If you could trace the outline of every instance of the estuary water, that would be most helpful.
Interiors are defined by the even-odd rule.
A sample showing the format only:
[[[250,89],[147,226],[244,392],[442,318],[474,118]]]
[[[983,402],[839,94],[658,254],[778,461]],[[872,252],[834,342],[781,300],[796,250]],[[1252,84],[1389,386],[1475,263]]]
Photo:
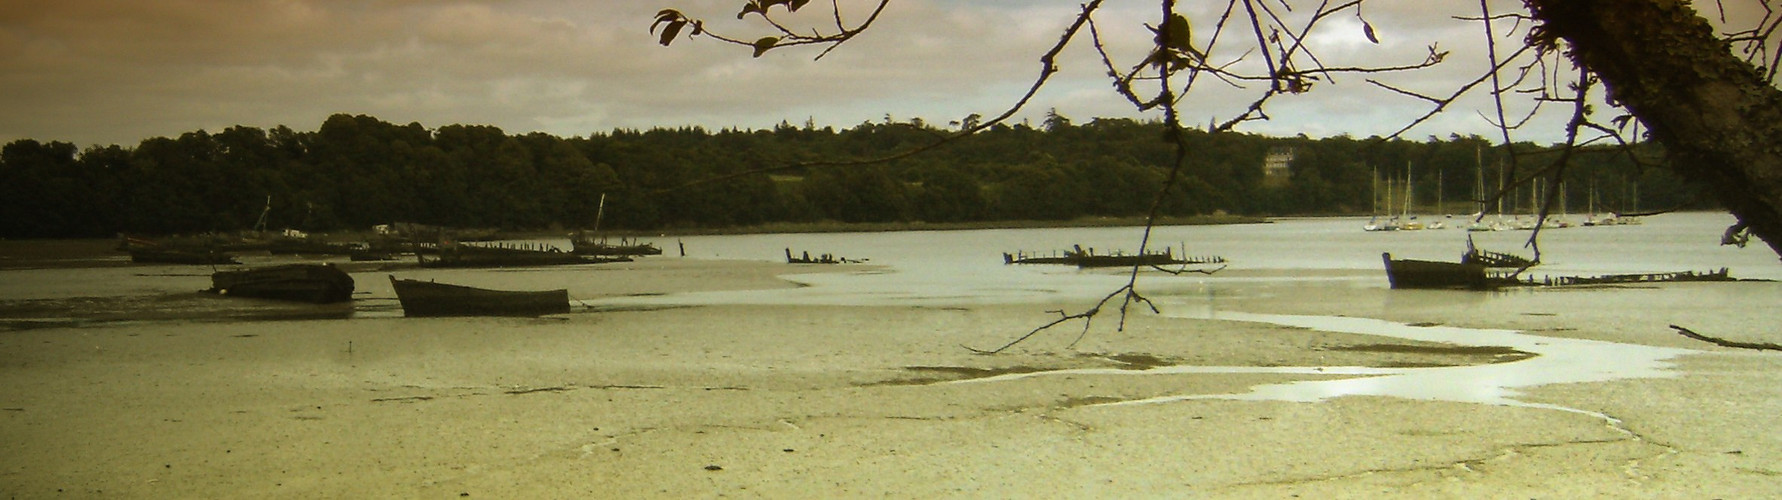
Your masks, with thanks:
[[[836,255],[877,265],[857,272],[796,274],[786,276],[810,287],[772,292],[721,292],[627,299],[618,302],[673,304],[705,303],[870,305],[879,304],[931,305],[1075,300],[1101,296],[1125,282],[1123,269],[1079,270],[1069,266],[1003,265],[1001,253],[1018,251],[1048,255],[1076,245],[1101,253],[1136,252],[1143,231],[1139,227],[1081,228],[707,236],[657,241],[671,256],[684,248],[687,257],[782,261],[786,252]],[[1227,276],[1203,279],[1152,279],[1153,288],[1215,294],[1220,286],[1264,281],[1295,283],[1335,281],[1358,287],[1387,288],[1381,256],[1389,251],[1396,257],[1454,261],[1464,252],[1469,236],[1480,249],[1532,256],[1529,231],[1470,232],[1460,229],[1383,232],[1364,232],[1365,218],[1300,218],[1257,224],[1158,227],[1152,234],[1150,249],[1171,248],[1177,255],[1220,256],[1228,260]],[[1532,270],[1534,276],[1590,275],[1730,269],[1737,278],[1782,280],[1782,262],[1761,243],[1745,248],[1718,245],[1721,232],[1734,221],[1726,214],[1683,213],[1648,217],[1639,225],[1544,229],[1538,241],[1544,264]],[[1449,226],[1465,225],[1458,217]]]
[[[1455,261],[1471,237],[1482,249],[1530,255],[1527,231],[1472,233],[1459,229],[1388,232],[1363,232],[1364,218],[1303,218],[1242,225],[1158,227],[1152,235],[1151,248],[1171,247],[1177,255],[1225,257],[1228,267],[1218,273],[1176,276],[1147,272],[1140,286],[1170,316],[1256,322],[1418,340],[1514,347],[1540,356],[1512,363],[1447,368],[1284,367],[1260,369],[1284,373],[1350,373],[1360,378],[1265,386],[1235,397],[1301,401],[1348,395],[1378,395],[1512,405],[1518,388],[1536,385],[1659,376],[1683,350],[1448,326],[1413,326],[1367,317],[1368,311],[1308,314],[1273,310],[1250,303],[1236,309],[1231,298],[1253,297],[1272,287],[1313,287],[1312,295],[1365,293],[1403,303],[1562,300],[1579,310],[1600,310],[1621,320],[1667,321],[1651,311],[1617,311],[1614,292],[1557,294],[1538,298],[1468,292],[1388,291],[1380,255]],[[1126,284],[1128,270],[1003,264],[1003,252],[1053,253],[1076,245],[1103,253],[1138,251],[1140,227],[696,236],[654,239],[667,255],[647,259],[715,259],[781,262],[788,251],[865,260],[863,264],[793,266],[783,278],[805,285],[786,289],[598,297],[577,287],[603,278],[599,265],[497,270],[407,270],[402,276],[513,290],[564,288],[589,311],[640,306],[731,305],[891,305],[964,306],[983,304],[1091,303]],[[1734,219],[1724,214],[1686,213],[1647,217],[1641,225],[1544,230],[1539,238],[1544,262],[1534,274],[1584,275],[1729,269],[1737,278],[1782,280],[1782,263],[1761,243],[1743,249],[1718,245],[1721,233]],[[113,266],[103,268],[0,270],[0,300],[16,310],[34,311],[33,301],[62,303],[62,308],[44,307],[44,317],[11,318],[14,325],[79,327],[86,323],[54,317],[60,311],[125,303],[151,308],[166,296],[188,295],[209,285],[209,270],[193,266]],[[1782,304],[1782,283],[1688,288],[1700,310],[1687,320],[1752,323],[1750,312]],[[388,319],[402,316],[383,271],[355,273],[359,294],[341,314],[354,319]],[[1167,367],[1148,373],[1256,371],[1257,367]],[[567,239],[531,241],[568,248]],[[1740,315],[1715,314],[1715,306]],[[202,305],[228,301],[187,301]]]
[[[1554,409],[1612,419],[1591,411],[1517,400],[1520,389],[1541,385],[1670,376],[1671,359],[1689,350],[1526,334],[1512,330],[1407,324],[1365,317],[1253,313],[1228,310],[1219,297],[1253,295],[1259,287],[1316,287],[1326,294],[1370,290],[1392,301],[1394,294],[1406,294],[1407,301],[1491,300],[1490,294],[1458,291],[1388,291],[1380,255],[1456,261],[1470,238],[1482,249],[1532,255],[1529,231],[1473,232],[1457,229],[1367,233],[1357,218],[1306,218],[1243,225],[1160,227],[1152,235],[1153,248],[1170,245],[1178,255],[1219,255],[1230,261],[1223,274],[1173,276],[1149,272],[1140,285],[1168,316],[1250,322],[1423,341],[1513,348],[1538,355],[1517,362],[1456,367],[1386,368],[1332,366],[1272,367],[1172,366],[1137,372],[1111,369],[1024,373],[963,382],[992,384],[1000,380],[1093,373],[1112,376],[1146,376],[1171,373],[1259,373],[1348,374],[1356,377],[1259,386],[1244,394],[1171,396],[1116,404],[1145,404],[1204,398],[1311,401],[1344,396],[1365,395]],[[876,266],[853,272],[787,275],[807,287],[775,291],[713,292],[607,300],[609,304],[719,304],[946,305],[1094,300],[1125,284],[1126,270],[1001,264],[1000,252],[1044,252],[1076,245],[1101,251],[1136,251],[1142,232],[1134,227],[700,237],[682,238],[677,246],[695,258],[780,259],[787,251],[866,259]],[[1734,219],[1723,214],[1689,213],[1649,217],[1640,225],[1562,228],[1543,231],[1538,240],[1544,263],[1533,275],[1588,275],[1729,269],[1739,279],[1782,280],[1782,266],[1768,248],[1718,246],[1720,234]],[[1703,294],[1689,299],[1704,301],[1701,317],[1714,316],[1713,306],[1749,310],[1782,303],[1782,284],[1739,288],[1733,295]],[[1620,307],[1609,291],[1596,295],[1569,295],[1581,308],[1613,311]],[[1628,310],[1618,315],[1636,322],[1665,321],[1654,311]]]

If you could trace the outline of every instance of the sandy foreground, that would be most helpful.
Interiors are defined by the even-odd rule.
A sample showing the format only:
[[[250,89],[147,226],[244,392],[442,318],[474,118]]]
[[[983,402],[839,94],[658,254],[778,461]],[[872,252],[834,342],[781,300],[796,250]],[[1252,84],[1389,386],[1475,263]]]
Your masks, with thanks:
[[[1517,397],[1574,411],[1377,397],[1346,397],[1311,403],[1209,399],[1134,405],[1109,404],[1157,397],[1245,393],[1254,385],[1337,377],[1318,374],[1151,374],[1144,369],[1162,365],[1435,367],[1516,361],[1521,353],[1246,323],[1134,314],[1120,333],[1103,320],[1077,343],[1079,328],[1048,332],[1004,355],[978,355],[960,346],[993,347],[1052,319],[1048,309],[1082,309],[1086,304],[975,305],[956,307],[725,306],[607,309],[539,318],[402,318],[108,321],[75,325],[12,323],[0,332],[0,497],[295,498],[833,498],[837,497],[958,498],[1216,497],[1221,498],[1755,498],[1782,495],[1781,354],[1743,352],[1703,344],[1671,334],[1670,322],[1745,340],[1776,341],[1772,310],[1739,297],[1776,283],[1698,284],[1497,295],[1284,284],[1265,280],[1217,306],[1251,312],[1359,316],[1693,349],[1673,360],[1672,377],[1542,386]],[[776,277],[789,269],[775,264],[661,259],[620,268],[573,293],[584,299],[693,290],[745,290],[795,286]],[[1111,373],[986,377],[1072,368],[1118,368]]]

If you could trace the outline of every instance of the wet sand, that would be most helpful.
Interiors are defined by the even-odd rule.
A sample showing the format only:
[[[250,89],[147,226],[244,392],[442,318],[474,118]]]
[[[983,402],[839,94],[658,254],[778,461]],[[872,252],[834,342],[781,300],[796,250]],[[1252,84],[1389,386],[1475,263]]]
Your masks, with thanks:
[[[1261,313],[1346,315],[1693,349],[1673,360],[1676,376],[1537,387],[1517,398],[1586,412],[1379,397],[1344,397],[1313,403],[1209,399],[1138,405],[1109,404],[1168,396],[1238,394],[1260,384],[1353,376],[1315,373],[1146,374],[1159,365],[1440,367],[1525,359],[1515,350],[1476,348],[1249,323],[1136,314],[1116,333],[1107,317],[1085,336],[1076,328],[1047,332],[1005,354],[985,357],[960,346],[993,347],[1082,304],[975,305],[964,307],[712,306],[590,311],[540,318],[401,318],[205,321],[188,318],[34,326],[0,333],[0,497],[536,498],[887,497],[1590,498],[1752,498],[1782,494],[1782,437],[1771,428],[1782,409],[1782,356],[1707,346],[1669,333],[1667,323],[1773,343],[1770,315],[1732,287],[1776,284],[1690,285],[1492,295],[1260,283],[1218,300],[1218,309]],[[664,259],[611,270],[611,279],[580,286],[578,298],[787,286],[782,265]],[[1112,367],[1112,373],[1044,375],[1047,370]],[[980,380],[1010,373],[1041,373],[1018,378]]]

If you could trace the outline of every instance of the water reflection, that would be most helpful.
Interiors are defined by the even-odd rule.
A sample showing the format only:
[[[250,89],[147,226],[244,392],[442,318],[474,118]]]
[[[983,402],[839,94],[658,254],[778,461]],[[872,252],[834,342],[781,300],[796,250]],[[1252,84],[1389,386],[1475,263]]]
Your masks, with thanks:
[[[1550,384],[1594,382],[1632,378],[1671,376],[1669,360],[1690,350],[1554,337],[1534,336],[1511,330],[1476,329],[1441,326],[1415,326],[1368,318],[1215,312],[1201,315],[1192,310],[1171,308],[1165,314],[1182,317],[1255,322],[1332,332],[1374,335],[1426,342],[1441,342],[1471,346],[1504,346],[1538,355],[1515,362],[1466,366],[1381,370],[1375,377],[1306,381],[1259,386],[1244,394],[1176,396],[1129,402],[1139,404],[1210,398],[1312,402],[1342,396],[1386,396],[1413,399],[1552,408],[1516,400],[1517,389]],[[1320,373],[1335,373],[1329,366]]]

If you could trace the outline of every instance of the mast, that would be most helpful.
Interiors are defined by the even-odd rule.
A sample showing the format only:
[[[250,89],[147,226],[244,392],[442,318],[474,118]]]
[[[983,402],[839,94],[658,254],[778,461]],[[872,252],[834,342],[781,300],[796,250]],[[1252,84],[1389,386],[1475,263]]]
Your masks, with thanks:
[[[606,193],[602,193],[597,210],[597,215],[593,230],[598,234],[604,210],[604,205],[606,197]]]
[[[1371,197],[1371,205],[1370,207],[1371,215],[1377,216],[1380,212],[1380,205],[1378,167],[1371,168],[1370,179],[1370,183],[1372,188]]]
[[[1407,170],[1406,174],[1407,184],[1405,190],[1405,200],[1403,212],[1405,217],[1409,218],[1409,211],[1413,203],[1412,184],[1412,166],[1411,162],[1407,161]]]
[[[1498,196],[1496,196],[1496,211],[1498,216],[1501,217],[1503,210],[1503,204],[1505,183],[1503,165],[1501,158],[1497,161],[1498,173]]]
[[[1482,156],[1482,147],[1476,145],[1475,150],[1475,185],[1474,196],[1477,216],[1482,217],[1486,208],[1485,205],[1485,186],[1483,177]]]
[[[257,237],[267,229],[268,218],[271,208],[270,203],[272,198],[271,194],[267,195],[265,205],[254,227],[254,231]]]

